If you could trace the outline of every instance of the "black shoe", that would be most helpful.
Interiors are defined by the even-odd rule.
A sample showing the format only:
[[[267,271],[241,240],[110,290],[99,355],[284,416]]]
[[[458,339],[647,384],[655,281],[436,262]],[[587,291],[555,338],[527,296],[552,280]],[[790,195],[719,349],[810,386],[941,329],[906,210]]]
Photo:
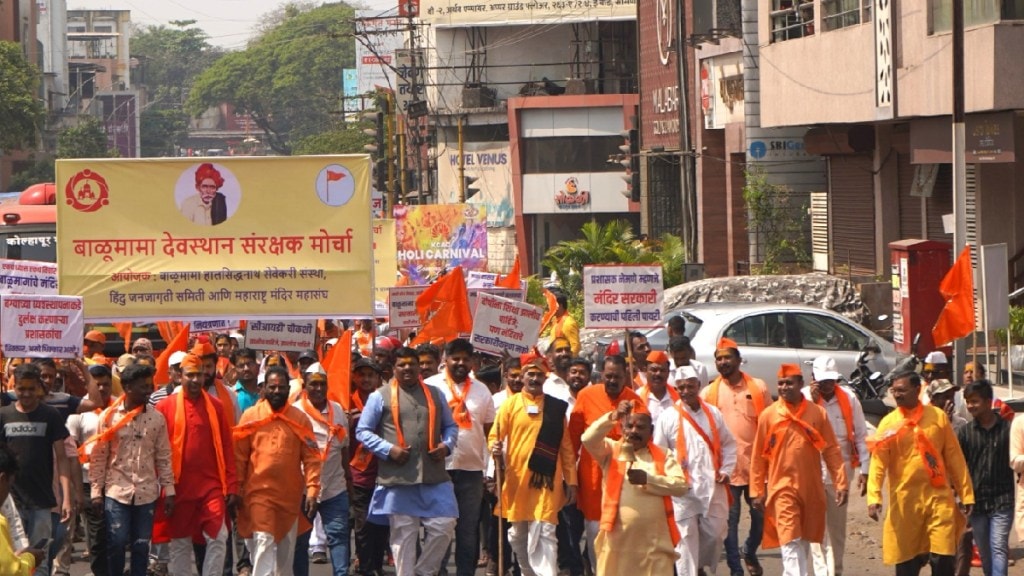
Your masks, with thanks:
[[[316,564],[327,564],[328,560],[327,556],[325,552],[314,552],[310,557],[311,563]]]

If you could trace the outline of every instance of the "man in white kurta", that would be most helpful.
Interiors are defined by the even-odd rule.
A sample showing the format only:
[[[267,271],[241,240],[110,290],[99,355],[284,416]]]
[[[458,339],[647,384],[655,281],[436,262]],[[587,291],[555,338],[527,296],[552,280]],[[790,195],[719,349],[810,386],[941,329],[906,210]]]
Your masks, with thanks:
[[[603,576],[660,576],[672,573],[677,554],[675,548],[679,541],[671,498],[685,495],[689,488],[683,470],[671,454],[651,442],[653,425],[647,412],[633,413],[633,403],[626,399],[614,410],[597,419],[582,435],[582,442],[603,470],[602,512],[599,533],[595,541],[597,556],[596,574]],[[625,443],[633,448],[634,460],[626,464],[620,454]],[[606,438],[621,420],[624,438],[616,441]]]
[[[689,472],[691,489],[688,494],[673,499],[675,518],[681,538],[677,550],[680,556],[676,563],[676,576],[697,576],[699,569],[706,568],[706,573],[714,576],[719,561],[728,518],[728,479],[736,463],[736,443],[717,408],[702,401],[699,395],[700,377],[692,367],[682,366],[678,386],[681,400],[670,410],[663,413],[655,425],[654,443],[669,449],[680,462],[685,451],[685,463],[681,463]],[[682,429],[685,446],[680,448],[679,430]]]

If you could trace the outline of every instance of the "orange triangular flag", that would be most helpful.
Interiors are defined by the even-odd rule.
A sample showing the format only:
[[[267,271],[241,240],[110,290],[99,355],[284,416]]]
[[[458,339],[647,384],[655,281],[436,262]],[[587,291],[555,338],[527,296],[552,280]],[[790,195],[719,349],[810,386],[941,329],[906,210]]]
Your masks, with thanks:
[[[971,247],[967,244],[940,284],[938,288],[946,303],[932,331],[933,340],[936,346],[943,346],[974,331],[976,327],[973,286],[973,270],[971,260]]]
[[[164,385],[170,382],[169,361],[171,354],[177,351],[186,351],[189,338],[189,327],[186,323],[183,329],[178,332],[173,339],[169,341],[167,346],[157,359],[157,369],[154,378],[154,385],[159,386]]]
[[[330,360],[329,366],[326,366],[328,387],[328,399],[338,402],[347,412],[350,408],[351,400],[351,357],[352,329],[343,332],[337,343],[328,353]]]
[[[133,322],[114,322],[113,325],[122,338],[124,342],[126,352],[131,352],[131,345]]]
[[[495,281],[494,286],[498,288],[521,289],[520,259],[517,253],[511,270],[508,275],[504,276],[498,275]]]
[[[442,338],[446,341],[456,338],[461,333],[472,331],[472,318],[468,303],[468,295],[461,266],[456,268],[432,284],[417,297],[416,308],[423,326],[412,344],[427,342],[432,338]]]
[[[547,305],[547,309],[541,321],[540,333],[543,333],[549,324],[553,319],[558,307],[556,296],[549,290],[546,287],[543,291]]]

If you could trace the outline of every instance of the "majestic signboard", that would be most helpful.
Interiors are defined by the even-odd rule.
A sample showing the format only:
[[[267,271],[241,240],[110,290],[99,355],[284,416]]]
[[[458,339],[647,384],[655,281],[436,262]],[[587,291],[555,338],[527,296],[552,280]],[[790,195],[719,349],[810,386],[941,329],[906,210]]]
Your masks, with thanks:
[[[307,318],[369,315],[372,311],[373,262],[370,202],[370,163],[367,155],[344,156],[58,160],[56,167],[59,288],[62,294],[84,296],[87,319],[98,321],[227,318],[258,319],[262,317]]]

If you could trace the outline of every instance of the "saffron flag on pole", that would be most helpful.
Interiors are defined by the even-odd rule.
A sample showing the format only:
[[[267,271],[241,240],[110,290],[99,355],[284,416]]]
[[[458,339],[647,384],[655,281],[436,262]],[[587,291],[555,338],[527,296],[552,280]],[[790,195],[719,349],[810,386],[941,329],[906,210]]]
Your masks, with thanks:
[[[472,318],[469,308],[469,301],[462,267],[456,267],[421,293],[416,301],[416,307],[423,325],[413,344],[417,344],[440,339],[446,342],[455,338],[461,333],[469,333],[472,329]]]
[[[131,352],[133,322],[114,322],[113,325],[124,341],[125,348],[125,352]]]
[[[512,268],[508,275],[502,276],[499,274],[494,283],[494,287],[499,288],[505,288],[519,290],[521,286],[520,259],[517,253]]]
[[[156,373],[153,380],[156,386],[164,385],[170,382],[169,361],[170,357],[174,352],[181,351],[186,351],[189,339],[189,327],[187,324],[168,342],[167,346],[157,359]]]
[[[973,270],[971,260],[971,247],[967,244],[940,284],[938,289],[946,302],[932,331],[933,339],[937,346],[943,346],[974,331],[976,326],[973,286]]]
[[[328,352],[324,362],[327,373],[328,392],[327,390],[328,399],[339,403],[347,412],[350,408],[351,400],[351,364],[352,330],[348,329],[343,332],[335,346]]]
[[[558,308],[557,300],[555,294],[546,288],[543,291],[547,305],[547,309],[542,319],[541,324],[540,333],[543,334],[546,329],[554,318]]]

